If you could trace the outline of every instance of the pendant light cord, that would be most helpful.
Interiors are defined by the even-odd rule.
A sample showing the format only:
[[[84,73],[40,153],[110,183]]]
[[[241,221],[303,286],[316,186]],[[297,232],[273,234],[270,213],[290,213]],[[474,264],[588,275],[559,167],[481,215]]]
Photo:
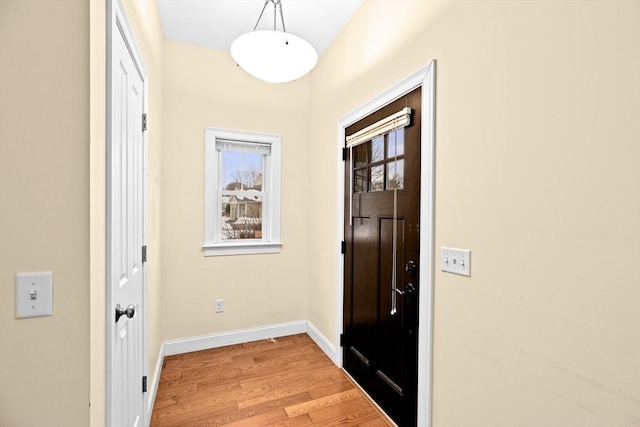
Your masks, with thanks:
[[[262,10],[258,19],[254,27],[253,31],[256,31],[258,25],[263,15],[267,5],[271,0],[266,0],[263,6]]]
[[[284,18],[283,13],[281,0],[275,0],[274,5],[274,7],[277,6],[279,7],[282,25],[283,27],[283,31],[284,33],[288,32],[286,30]],[[275,17],[274,19],[274,28],[275,26]]]
[[[277,29],[277,9],[279,9],[284,34],[286,32],[286,28],[283,13],[282,7],[281,0],[266,0],[263,6],[262,10],[256,23],[254,27],[253,31],[257,31],[256,30],[267,6],[271,2],[274,6],[274,19],[273,26],[274,26],[273,30],[276,31]]]

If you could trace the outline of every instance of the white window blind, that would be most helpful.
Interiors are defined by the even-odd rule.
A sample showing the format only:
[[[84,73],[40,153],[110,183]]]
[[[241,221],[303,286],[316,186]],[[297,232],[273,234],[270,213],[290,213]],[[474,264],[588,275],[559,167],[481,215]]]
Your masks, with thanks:
[[[381,120],[351,135],[346,137],[346,144],[347,148],[351,148],[366,142],[397,129],[408,126],[411,120],[412,108],[405,107],[400,111]]]
[[[216,150],[221,151],[227,150],[228,151],[233,151],[247,153],[252,153],[257,154],[266,155],[270,154],[271,150],[271,144],[262,144],[249,142],[226,140],[216,139]]]

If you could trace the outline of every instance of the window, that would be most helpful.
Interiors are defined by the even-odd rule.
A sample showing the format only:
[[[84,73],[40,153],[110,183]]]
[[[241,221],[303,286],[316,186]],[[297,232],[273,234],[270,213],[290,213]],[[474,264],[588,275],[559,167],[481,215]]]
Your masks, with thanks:
[[[368,142],[362,143],[352,148],[353,166],[353,193],[370,192],[398,189],[403,189],[404,185],[404,129],[401,128],[374,138]]]
[[[281,139],[279,135],[242,132],[211,128],[205,130],[205,197],[204,252],[206,256],[263,253],[275,253],[280,251],[280,152]]]

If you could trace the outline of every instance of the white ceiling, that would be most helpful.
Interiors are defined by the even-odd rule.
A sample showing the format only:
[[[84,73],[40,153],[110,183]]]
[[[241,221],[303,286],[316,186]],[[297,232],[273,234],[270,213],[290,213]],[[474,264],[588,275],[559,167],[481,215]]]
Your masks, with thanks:
[[[216,49],[228,51],[233,40],[240,35],[253,30],[266,0],[158,0],[159,11],[165,38]],[[282,9],[287,32],[291,33],[303,38],[313,45],[319,56],[323,53],[361,4],[362,0],[282,0]],[[257,29],[273,29],[273,4],[269,2]],[[281,30],[281,22],[278,14],[277,21],[278,29]]]

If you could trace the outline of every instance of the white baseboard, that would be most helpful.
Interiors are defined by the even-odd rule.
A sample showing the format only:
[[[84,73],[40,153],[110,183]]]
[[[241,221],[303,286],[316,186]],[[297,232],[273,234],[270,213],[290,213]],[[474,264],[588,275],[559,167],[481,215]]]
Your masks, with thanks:
[[[159,386],[160,377],[162,369],[165,353],[165,346],[163,342],[160,346],[159,351],[158,357],[154,373],[153,381],[148,389],[148,390],[147,426],[150,425],[153,409],[155,402],[157,393]]]
[[[335,364],[340,367],[339,348],[337,352],[335,347],[311,322],[307,321],[306,324],[306,332],[313,340],[334,363]]]
[[[249,329],[239,330],[202,336],[181,339],[169,340],[164,342],[164,355],[168,356],[220,347],[265,339],[285,336],[299,334],[307,332],[307,321],[292,322]]]

